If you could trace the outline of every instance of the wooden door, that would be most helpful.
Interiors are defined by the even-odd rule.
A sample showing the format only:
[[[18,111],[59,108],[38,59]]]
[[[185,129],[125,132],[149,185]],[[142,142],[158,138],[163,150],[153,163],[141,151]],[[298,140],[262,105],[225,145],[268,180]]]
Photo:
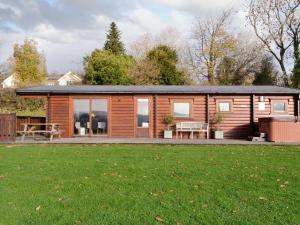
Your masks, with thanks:
[[[137,97],[136,100],[136,136],[139,137],[150,137],[150,126],[151,128],[150,119],[150,99],[146,97]]]

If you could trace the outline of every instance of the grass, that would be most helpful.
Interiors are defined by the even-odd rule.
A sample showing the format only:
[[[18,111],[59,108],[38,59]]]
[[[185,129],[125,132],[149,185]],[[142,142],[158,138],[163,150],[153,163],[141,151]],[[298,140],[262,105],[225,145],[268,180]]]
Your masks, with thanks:
[[[300,147],[294,146],[180,146],[154,145],[26,145],[22,146],[14,145],[1,145],[0,152],[0,225],[21,224],[39,224],[43,225],[52,224],[80,224],[89,225],[128,224],[132,225],[157,224],[211,224],[215,225],[222,224],[262,224],[286,224],[295,225],[300,223]]]

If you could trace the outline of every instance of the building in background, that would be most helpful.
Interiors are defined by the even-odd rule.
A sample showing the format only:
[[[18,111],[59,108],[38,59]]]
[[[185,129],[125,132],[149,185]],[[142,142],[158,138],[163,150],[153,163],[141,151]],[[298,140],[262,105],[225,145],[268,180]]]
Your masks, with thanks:
[[[80,76],[73,72],[70,71],[63,75],[54,75],[48,76],[46,81],[46,85],[51,85],[49,86],[56,85],[64,86],[69,85],[80,84],[82,83],[82,79]]]
[[[12,88],[16,87],[16,77],[14,72],[13,74],[12,74],[3,80],[1,84],[2,88]]]

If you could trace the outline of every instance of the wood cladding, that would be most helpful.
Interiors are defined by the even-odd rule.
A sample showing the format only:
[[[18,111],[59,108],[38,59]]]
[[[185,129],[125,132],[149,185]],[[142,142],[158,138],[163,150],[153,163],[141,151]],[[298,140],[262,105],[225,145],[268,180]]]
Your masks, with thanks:
[[[109,116],[108,133],[108,137],[138,137],[137,126],[136,103],[136,99],[145,97],[150,99],[150,112],[149,137],[163,137],[163,132],[166,127],[164,119],[167,115],[172,114],[172,102],[180,101],[181,102],[186,101],[191,103],[191,118],[175,118],[174,123],[184,121],[196,121],[205,122],[209,119],[210,128],[213,128],[214,117],[217,111],[217,102],[228,101],[232,102],[232,108],[230,113],[223,113],[223,121],[220,127],[224,132],[225,138],[238,139],[244,139],[251,135],[253,124],[258,122],[258,118],[272,116],[271,104],[272,100],[287,101],[287,113],[294,116],[295,108],[295,103],[294,96],[264,96],[265,110],[259,111],[259,96],[254,95],[254,113],[252,119],[251,106],[252,100],[251,95],[199,95],[183,94],[179,95],[167,94],[147,95],[139,95],[122,94],[116,95],[105,96],[109,101],[108,118]],[[61,123],[64,131],[63,137],[72,137],[73,123],[73,96],[61,95],[50,95],[47,101],[47,121],[55,123]],[[99,97],[103,95],[85,95],[76,97],[88,98]]]
[[[134,124],[135,118],[135,108],[134,97],[129,95],[121,95],[119,96],[112,96],[111,99],[111,107],[110,111],[111,123],[109,128],[110,130],[111,137],[134,137],[135,135],[135,128]]]
[[[69,111],[70,103],[69,96],[61,95],[57,95],[59,96],[50,96],[48,100],[48,107],[47,114],[48,116],[47,121],[51,123],[57,123],[61,124],[61,128],[63,131],[62,137],[71,137],[70,127],[72,126],[72,118]]]

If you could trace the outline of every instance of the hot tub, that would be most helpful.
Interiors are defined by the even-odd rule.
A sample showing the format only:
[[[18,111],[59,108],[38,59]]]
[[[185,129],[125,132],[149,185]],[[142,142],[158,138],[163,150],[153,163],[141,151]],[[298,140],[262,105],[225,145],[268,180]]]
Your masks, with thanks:
[[[268,141],[275,142],[300,142],[300,122],[296,117],[292,116],[280,116],[276,117],[271,117],[259,118],[259,132],[262,133],[266,133]]]

